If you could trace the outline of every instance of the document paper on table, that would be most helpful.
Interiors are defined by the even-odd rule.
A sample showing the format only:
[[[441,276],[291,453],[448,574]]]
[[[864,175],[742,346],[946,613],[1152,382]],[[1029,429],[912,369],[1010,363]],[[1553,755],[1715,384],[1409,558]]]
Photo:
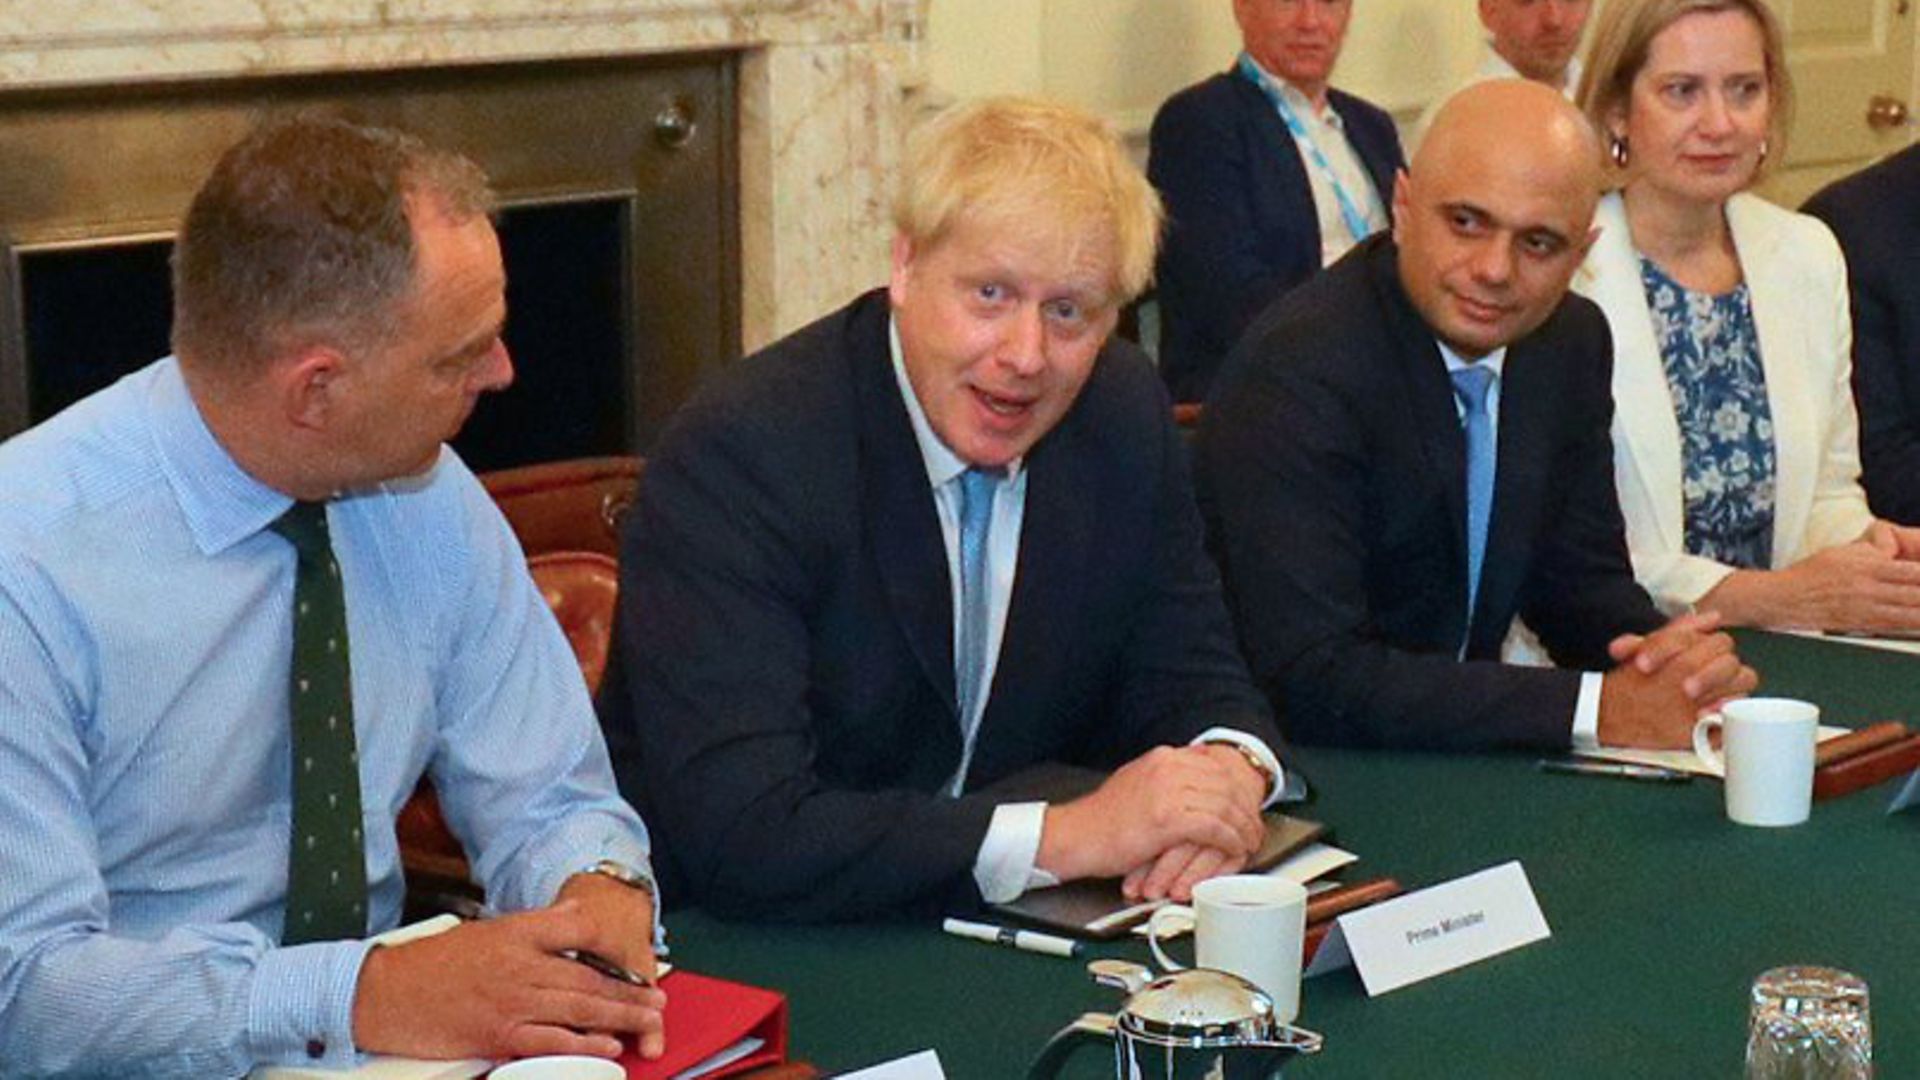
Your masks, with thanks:
[[[1723,769],[1699,757],[1692,749],[1656,750],[1602,747],[1597,749],[1572,751],[1573,756],[1591,760],[1643,765],[1723,779]],[[1817,739],[1822,742],[1851,733],[1851,729],[1820,724],[1817,730]]]

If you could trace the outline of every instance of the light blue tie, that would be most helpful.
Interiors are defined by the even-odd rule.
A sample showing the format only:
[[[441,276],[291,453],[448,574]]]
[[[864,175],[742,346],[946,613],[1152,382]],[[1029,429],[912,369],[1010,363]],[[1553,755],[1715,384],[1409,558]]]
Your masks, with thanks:
[[[995,495],[1004,471],[970,468],[960,476],[960,607],[955,669],[958,714],[963,742],[961,763],[950,785],[950,794],[960,795],[969,769],[980,717],[985,678],[989,598],[987,578],[987,546]]]
[[[1475,365],[1450,372],[1455,394],[1462,406],[1466,448],[1466,502],[1468,593],[1467,629],[1470,636],[1481,574],[1494,488],[1496,456],[1492,419],[1487,407],[1487,398],[1495,376],[1492,370]]]

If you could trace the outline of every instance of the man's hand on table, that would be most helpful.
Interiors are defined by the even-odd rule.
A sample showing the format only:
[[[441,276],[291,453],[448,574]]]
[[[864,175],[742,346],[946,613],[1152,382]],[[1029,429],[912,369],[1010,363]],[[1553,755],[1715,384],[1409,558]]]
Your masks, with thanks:
[[[1210,877],[1238,872],[1246,866],[1251,853],[1233,854],[1218,849],[1182,843],[1166,851],[1150,863],[1136,868],[1122,879],[1122,893],[1129,900],[1170,898],[1183,903],[1190,900],[1193,886]]]
[[[1200,878],[1237,869],[1257,850],[1265,833],[1259,810],[1266,793],[1264,780],[1237,750],[1215,745],[1156,748],[1119,768],[1091,794],[1047,808],[1036,865],[1064,881],[1087,877],[1126,877],[1123,886],[1130,896],[1183,896]]]
[[[656,977],[656,963],[653,948],[654,899],[651,893],[602,874],[580,873],[568,878],[558,893],[556,902],[578,902],[593,926],[606,928],[608,944],[591,951],[651,980]]]
[[[636,1034],[642,1057],[658,1057],[664,1048],[663,991],[629,985],[558,954],[566,950],[592,951],[651,978],[652,899],[644,891],[595,875],[578,875],[568,880],[555,904],[545,909],[464,924],[445,933],[403,944],[370,949],[361,971],[353,1011],[354,1040],[361,1050],[428,1058],[492,1057],[509,1058],[548,1054],[581,1054],[611,1058],[622,1052],[619,1034]]]
[[[1679,616],[1649,635],[1622,635],[1609,644],[1609,653],[1620,665],[1603,677],[1597,738],[1604,747],[1684,748],[1691,746],[1692,729],[1698,716],[1715,708],[1725,700],[1750,693],[1758,684],[1758,675],[1738,658],[1731,637],[1719,629],[1719,617],[1711,613]]]

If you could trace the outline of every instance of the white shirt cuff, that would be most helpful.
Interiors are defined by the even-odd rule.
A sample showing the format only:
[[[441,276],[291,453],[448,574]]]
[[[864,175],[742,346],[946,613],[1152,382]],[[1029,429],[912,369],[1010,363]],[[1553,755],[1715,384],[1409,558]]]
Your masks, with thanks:
[[[974,865],[975,880],[984,899],[990,903],[1010,902],[1031,889],[1059,885],[1059,879],[1035,865],[1042,836],[1047,803],[1043,802],[1005,803],[996,807]]]
[[[1603,674],[1594,672],[1583,672],[1581,679],[1573,721],[1571,748],[1575,750],[1593,750],[1599,747],[1598,724]]]
[[[1239,730],[1225,727],[1215,727],[1206,730],[1194,739],[1192,745],[1211,743],[1231,743],[1253,752],[1269,769],[1274,781],[1262,804],[1263,808],[1282,800],[1296,801],[1306,797],[1305,782],[1298,776],[1287,773],[1270,747],[1257,737]]]

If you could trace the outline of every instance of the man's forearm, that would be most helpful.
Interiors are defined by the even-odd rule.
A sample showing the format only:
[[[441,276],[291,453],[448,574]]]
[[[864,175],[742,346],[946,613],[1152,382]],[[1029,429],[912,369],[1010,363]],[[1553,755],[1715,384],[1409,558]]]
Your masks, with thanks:
[[[224,925],[180,928],[154,941],[137,941],[101,933],[74,933],[59,941],[25,945],[21,960],[5,976],[11,1002],[0,1018],[0,1059],[7,1074],[114,1075],[137,1072],[144,1076],[194,1078],[243,1075],[259,1064],[296,1063],[343,1069],[356,1061],[350,1010],[366,943],[352,940],[279,949],[250,925]]]

